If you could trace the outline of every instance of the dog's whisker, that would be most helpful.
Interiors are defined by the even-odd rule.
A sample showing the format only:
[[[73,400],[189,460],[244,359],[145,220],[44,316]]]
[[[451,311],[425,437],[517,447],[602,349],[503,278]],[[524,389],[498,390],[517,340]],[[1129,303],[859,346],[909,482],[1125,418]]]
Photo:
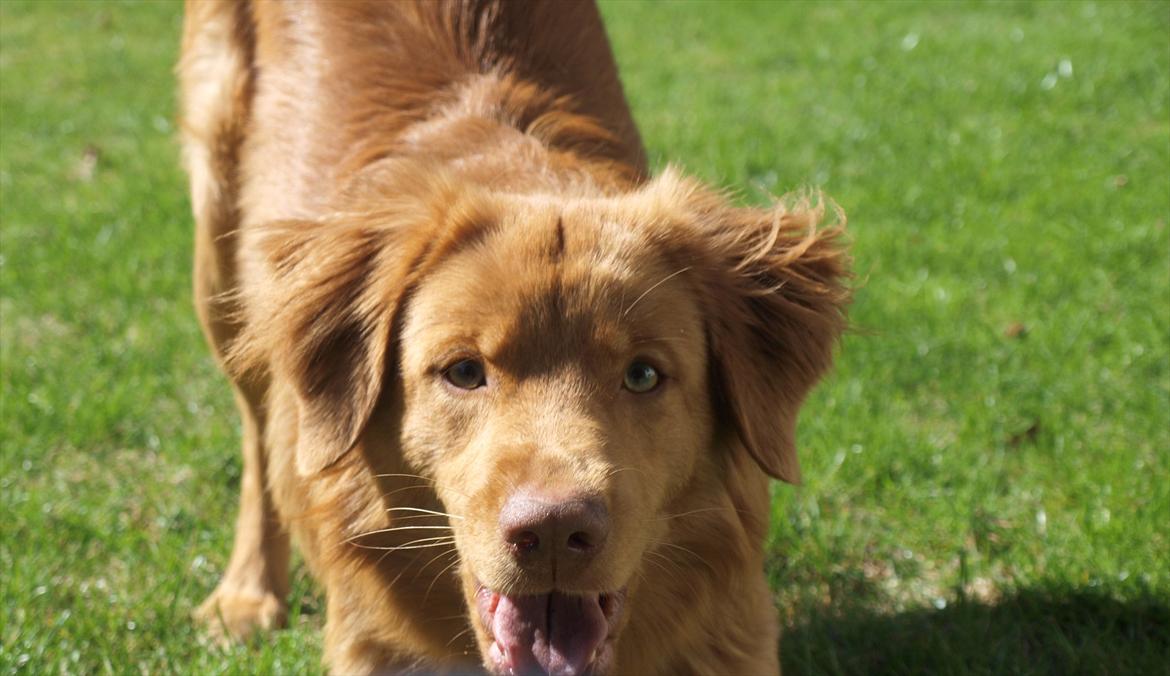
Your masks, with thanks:
[[[391,553],[394,552],[387,550],[381,554],[376,561],[375,565],[380,566]],[[397,577],[390,583],[391,588],[400,576],[401,578],[401,571]]]
[[[444,530],[449,531],[453,529],[449,526],[429,525],[409,526],[401,526],[364,532],[350,537],[344,542],[351,542],[358,539],[374,535],[413,530]]]
[[[417,580],[419,576],[431,565],[436,561],[445,556],[454,555],[458,556],[458,550],[455,546],[450,549],[445,551],[433,557],[417,571],[412,579]]]
[[[693,583],[691,577],[687,572],[683,564],[659,552],[655,552],[652,560],[657,562],[659,570],[669,577],[673,582],[686,586]]]
[[[722,506],[716,507],[702,508],[676,514],[672,514],[657,518],[656,521],[663,521],[670,520],[701,513],[726,511],[732,509],[730,506]]]
[[[454,542],[433,542],[426,544],[394,546],[385,546],[365,545],[357,543],[351,543],[351,546],[360,549],[375,551],[392,552],[425,549],[442,546],[449,546],[454,544]]]
[[[604,479],[608,479],[622,472],[629,471],[633,471],[645,475],[645,472],[639,468],[631,466],[621,467],[613,469],[606,473]]]
[[[431,618],[433,621],[437,622],[450,620],[457,619],[468,619],[468,616],[465,612],[460,614],[443,616],[439,617]]]
[[[679,579],[682,572],[680,565],[677,562],[662,554],[657,552],[648,552],[650,558],[646,558],[648,563],[653,563],[661,571],[673,580]]]
[[[469,632],[473,631],[473,626],[468,626],[467,628],[457,633],[447,642],[446,647],[450,647],[453,643],[461,637],[468,634]],[[453,618],[445,618],[448,619],[455,619]],[[463,617],[461,616],[455,616],[458,617]]]
[[[622,318],[625,318],[634,307],[649,294],[662,285],[671,279],[692,269],[692,266],[688,266],[668,275],[650,287],[640,295],[626,308],[621,313]]]
[[[366,545],[354,542],[348,543],[352,546],[363,549],[382,551],[398,551],[422,549],[441,546],[450,546],[455,544],[453,537],[438,537],[436,538],[425,538],[419,539],[400,545],[390,546]]]
[[[656,569],[673,583],[679,582],[682,578],[677,563],[662,555],[652,552],[648,552],[648,557],[644,559],[645,563],[654,565]],[[643,574],[643,582],[646,578]]]
[[[378,534],[382,531],[373,531],[355,535],[349,538],[337,542],[333,547],[332,551],[338,551],[347,546],[359,549],[382,551],[386,552],[376,561],[379,565],[390,553],[403,550],[424,549],[431,547],[454,544],[454,535],[445,535],[415,539],[396,545],[371,545],[355,542],[361,538]]]
[[[422,485],[408,486],[396,489],[384,494],[382,497],[387,498],[398,493],[411,490],[433,490],[433,487],[429,485],[424,484]]]
[[[394,523],[403,522],[408,520],[421,519],[426,519],[435,520],[440,518],[440,517],[428,514],[414,514],[410,515],[393,515],[392,519]]]
[[[411,563],[410,569],[416,570],[411,579],[412,582],[417,581],[420,575],[434,562],[444,557],[453,555],[458,556],[458,550],[453,543],[450,548],[443,551],[429,559],[426,564],[420,567],[417,566],[418,558],[416,557]],[[402,576],[408,569],[404,568],[395,579],[396,580]]]
[[[456,519],[463,519],[464,517],[446,512],[431,510],[422,508],[410,507],[391,507],[386,509],[387,512],[403,511],[416,512],[428,515],[439,516]]]
[[[435,480],[421,475],[404,473],[379,473],[372,475],[376,478],[408,478],[419,479],[430,484],[434,484]]]
[[[435,575],[427,589],[424,595],[423,603],[425,604],[434,586],[442,576],[452,568],[461,562],[461,558],[457,557],[454,561],[446,566]]]
[[[356,535],[361,536],[386,533],[409,530],[452,530],[452,526],[448,524],[426,524],[422,525],[401,525],[368,531]],[[425,517],[426,518],[435,518],[430,516]]]
[[[707,567],[713,574],[717,573],[714,567],[704,558],[692,550],[686,547],[672,543],[666,542],[660,542],[659,545],[682,551],[692,556]]]
[[[450,546],[454,544],[453,542],[431,542],[433,543],[411,545],[393,546],[386,546],[364,545],[356,543],[350,545],[356,548],[368,550],[389,552],[404,551],[427,549],[442,546]]]
[[[411,566],[401,566],[398,573],[390,582],[388,587],[392,588],[396,586],[399,581],[407,571],[411,569]],[[378,560],[379,566],[383,560],[392,552],[386,551]],[[417,552],[411,562],[412,564],[415,563],[422,552]]]
[[[427,483],[423,486],[411,486],[400,488],[386,495],[392,494],[398,490],[409,490],[425,488],[436,490],[437,484],[436,480],[431,478],[420,475],[407,473],[379,473],[372,475],[375,478],[389,479],[387,478],[406,478],[417,479]],[[468,495],[448,486],[443,489],[467,497]]]

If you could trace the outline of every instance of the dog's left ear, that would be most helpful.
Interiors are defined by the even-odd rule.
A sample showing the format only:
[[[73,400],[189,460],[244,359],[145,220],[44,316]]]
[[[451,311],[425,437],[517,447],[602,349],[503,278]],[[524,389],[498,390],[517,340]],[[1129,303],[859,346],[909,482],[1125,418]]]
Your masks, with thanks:
[[[256,238],[250,249],[262,255],[265,274],[253,284],[246,302],[243,332],[234,343],[230,358],[236,371],[260,367],[274,371],[294,388],[299,404],[296,462],[299,474],[310,476],[334,463],[355,445],[377,403],[392,354],[391,327],[407,283],[411,263],[420,256],[425,242],[415,233],[421,229],[406,220],[349,215],[311,222],[285,221],[258,226],[250,235]]]
[[[713,389],[726,421],[733,425],[745,448],[767,474],[796,485],[801,477],[795,442],[796,417],[806,395],[831,364],[833,349],[846,323],[844,310],[851,297],[849,261],[842,238],[844,218],[836,209],[836,223],[828,227],[820,226],[826,208],[819,196],[787,200],[769,209],[731,207],[725,198],[669,171],[662,179],[669,199],[686,210],[680,226],[689,231],[674,238],[681,264],[691,263],[707,322]]]

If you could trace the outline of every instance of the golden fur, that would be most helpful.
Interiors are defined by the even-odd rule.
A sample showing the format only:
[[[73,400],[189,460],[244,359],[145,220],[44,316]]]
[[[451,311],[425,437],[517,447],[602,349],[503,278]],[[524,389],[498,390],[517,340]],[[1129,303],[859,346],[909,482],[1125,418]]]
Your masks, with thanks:
[[[765,577],[762,545],[769,517],[768,476],[799,481],[794,436],[797,412],[806,393],[828,367],[847,301],[847,261],[836,228],[817,228],[823,208],[806,200],[766,209],[740,208],[672,169],[651,180],[596,9],[589,3],[255,3],[188,1],[181,66],[184,151],[196,223],[195,289],[199,315],[211,345],[233,379],[244,427],[244,474],[234,550],[222,582],[197,613],[215,631],[238,637],[283,623],[291,534],[327,593],[326,661],[337,672],[466,670],[482,663],[492,639],[474,607],[481,586],[519,594],[629,590],[613,639],[615,673],[776,673],[778,625]],[[501,507],[518,485],[600,495],[611,516],[609,537],[593,564],[567,579],[519,569],[497,533]],[[487,370],[487,386],[458,392],[442,379],[453,355],[480,359]],[[657,390],[638,395],[621,387],[630,359],[650,360],[665,376]]]

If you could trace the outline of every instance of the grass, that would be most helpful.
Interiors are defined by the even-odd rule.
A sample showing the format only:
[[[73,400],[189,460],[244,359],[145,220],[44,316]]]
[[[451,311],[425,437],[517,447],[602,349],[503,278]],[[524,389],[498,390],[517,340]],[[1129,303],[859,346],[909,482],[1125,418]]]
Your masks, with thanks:
[[[1167,673],[1170,653],[1170,249],[1170,3],[873,3],[641,4],[613,2],[603,8],[631,102],[655,164],[673,161],[718,184],[744,188],[747,200],[809,184],[822,185],[849,213],[860,285],[837,369],[809,400],[800,424],[805,486],[776,486],[769,572],[787,630],[781,652],[787,673]],[[240,470],[235,416],[228,390],[202,343],[189,298],[191,224],[175,142],[173,76],[181,9],[171,3],[5,2],[0,3],[0,601],[0,672],[299,672],[319,669],[321,597],[302,571],[295,577],[292,628],[224,652],[206,646],[186,618],[226,564]]]

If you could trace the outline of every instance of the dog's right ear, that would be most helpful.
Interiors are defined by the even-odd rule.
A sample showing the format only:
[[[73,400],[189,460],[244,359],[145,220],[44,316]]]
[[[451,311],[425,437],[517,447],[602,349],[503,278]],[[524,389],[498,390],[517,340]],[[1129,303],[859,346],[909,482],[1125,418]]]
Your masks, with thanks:
[[[236,373],[267,369],[294,387],[298,400],[299,415],[296,466],[301,475],[312,475],[333,464],[356,444],[377,403],[388,366],[393,367],[391,329],[414,267],[425,254],[429,242],[421,225],[394,219],[349,215],[322,221],[287,221],[264,225],[249,233],[252,244],[244,249],[262,254],[262,280],[250,280],[242,299],[245,308],[243,330],[231,348],[230,362]]]
[[[707,323],[714,395],[723,417],[735,429],[744,448],[768,475],[794,484],[801,482],[795,435],[798,411],[807,393],[831,364],[833,347],[845,326],[845,309],[851,296],[848,253],[842,238],[843,214],[838,214],[838,225],[822,226],[825,203],[808,199],[789,200],[765,209],[733,207],[722,196],[669,169],[649,187],[662,210],[681,209],[683,215],[676,220],[664,219],[666,247],[693,277]]]

